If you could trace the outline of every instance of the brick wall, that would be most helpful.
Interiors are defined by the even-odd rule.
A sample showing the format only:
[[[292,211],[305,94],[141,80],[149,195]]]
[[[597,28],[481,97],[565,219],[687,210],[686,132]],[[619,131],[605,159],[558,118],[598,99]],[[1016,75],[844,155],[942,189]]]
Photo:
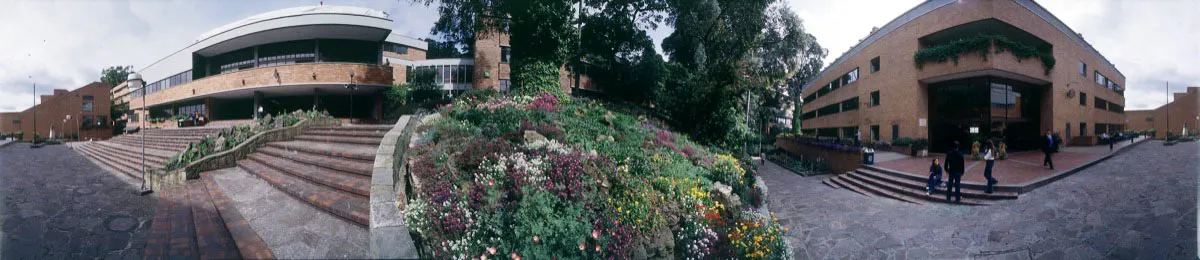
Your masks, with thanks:
[[[806,97],[825,85],[857,67],[860,79],[802,106],[805,112],[858,96],[861,107],[857,110],[803,121],[804,129],[858,126],[862,136],[870,136],[870,126],[879,125],[881,140],[892,140],[891,125],[900,125],[899,137],[928,137],[928,129],[918,125],[919,119],[928,119],[928,86],[922,80],[944,75],[993,69],[1051,82],[1051,87],[1045,91],[1041,128],[1052,128],[1057,132],[1063,132],[1068,123],[1075,126],[1071,129],[1077,133],[1078,121],[1086,122],[1090,127],[1096,123],[1123,124],[1126,115],[1094,108],[1090,99],[1087,106],[1078,106],[1078,99],[1068,97],[1066,93],[1071,90],[1086,92],[1089,99],[1097,97],[1125,106],[1124,97],[1094,82],[1092,71],[1096,70],[1121,86],[1125,86],[1125,79],[1119,76],[1115,68],[1105,65],[1083,46],[1079,45],[1048,22],[1016,3],[1008,0],[989,0],[985,1],[961,1],[943,6],[915,19],[880,38],[843,62],[827,69],[826,73],[801,93]],[[1058,63],[1048,76],[1036,58],[1019,61],[1009,53],[991,54],[986,62],[973,55],[963,55],[956,66],[953,62],[937,63],[926,63],[923,69],[916,68],[913,58],[919,47],[918,38],[958,25],[990,18],[996,19],[1021,29],[1053,45],[1053,55]],[[879,90],[881,106],[870,107],[870,94]],[[877,72],[870,72],[871,60],[880,57],[881,69]],[[1087,64],[1087,75],[1079,75],[1078,66],[1081,61]]]
[[[42,95],[36,108],[36,133],[43,137],[48,137],[52,128],[57,134],[78,134],[82,140],[92,139],[103,140],[111,137],[110,98],[110,85],[99,82],[94,82],[72,91],[68,91],[64,89],[56,89],[52,95]],[[24,140],[28,141],[32,139],[34,131],[34,109],[30,108],[20,112],[5,113],[0,116],[4,117],[0,123],[0,132],[9,133],[19,131],[24,132]],[[106,117],[102,128],[92,130],[80,129],[83,116],[92,117],[93,123],[100,116]],[[91,96],[92,111],[83,111],[84,96]],[[20,119],[21,125],[12,124],[13,119]],[[64,122],[64,118],[68,115],[72,116],[70,120]]]
[[[348,63],[307,63],[258,68],[207,77],[188,83],[150,94],[145,97],[145,102],[152,105],[167,103],[196,96],[238,89],[287,84],[344,84],[350,82],[349,74],[352,70],[355,74],[354,83],[363,84],[389,85],[393,84],[393,67],[375,65]],[[141,98],[130,99],[130,109],[143,107]],[[276,70],[279,74],[279,80],[274,77]]]
[[[478,89],[485,89],[487,88],[498,89],[500,85],[498,80],[505,79],[510,79],[510,64],[505,62],[501,62],[502,46],[506,47],[511,46],[509,43],[509,35],[495,32],[480,32],[476,34],[474,58],[474,77],[473,88]],[[490,75],[485,78],[485,74]]]
[[[842,151],[832,150],[791,141],[781,137],[776,138],[776,147],[786,151],[794,156],[798,156],[806,158],[822,158],[828,163],[833,173],[838,174],[854,170],[860,167],[862,160],[862,152],[858,151]]]
[[[1158,131],[1156,138],[1162,138],[1166,136],[1166,131],[1170,131],[1176,134],[1180,134],[1185,126],[1187,127],[1189,134],[1193,134],[1197,133],[1197,127],[1200,123],[1197,117],[1200,117],[1200,87],[1188,87],[1186,91],[1181,93],[1173,93],[1173,98],[1171,102],[1158,108],[1151,110],[1126,111],[1129,122],[1127,129],[1136,131],[1154,129]],[[1147,121],[1146,118],[1153,118],[1153,121]]]

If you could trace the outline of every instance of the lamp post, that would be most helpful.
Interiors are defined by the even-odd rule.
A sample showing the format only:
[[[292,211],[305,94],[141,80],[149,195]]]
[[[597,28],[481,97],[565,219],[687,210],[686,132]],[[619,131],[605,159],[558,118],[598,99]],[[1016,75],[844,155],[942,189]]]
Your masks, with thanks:
[[[349,89],[350,93],[350,113],[349,111],[350,118],[350,122],[353,123],[354,117],[353,111],[354,109],[354,92],[357,87],[356,86],[354,82],[354,78],[355,74],[354,71],[350,71],[349,75],[350,79],[350,83],[346,84],[345,88]]]
[[[33,83],[33,96],[34,100],[32,112],[33,116],[32,117],[33,121],[32,140],[34,147],[39,147],[35,144],[37,144],[37,118],[36,114],[37,110],[37,103],[38,97],[36,93],[36,83]],[[31,79],[31,76],[28,77]]]
[[[146,113],[146,117],[150,116],[145,101],[146,92],[143,86],[143,81],[139,73],[133,72],[128,77],[129,87],[141,91],[140,95],[142,100],[141,109]],[[144,132],[140,134],[141,141],[140,144],[142,152],[141,153],[142,182],[138,192],[139,195],[145,195],[150,193],[153,191],[146,187],[146,174],[145,151],[145,134]],[[140,126],[141,124],[139,131],[145,131],[145,120],[139,120]]]

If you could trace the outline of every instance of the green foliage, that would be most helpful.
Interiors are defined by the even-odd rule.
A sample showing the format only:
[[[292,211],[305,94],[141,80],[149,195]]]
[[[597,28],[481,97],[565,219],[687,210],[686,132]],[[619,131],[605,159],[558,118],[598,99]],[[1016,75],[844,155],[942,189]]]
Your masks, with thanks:
[[[584,219],[584,208],[582,204],[563,201],[546,191],[532,191],[520,201],[516,211],[513,215],[513,226],[512,231],[515,237],[522,239],[516,242],[516,250],[522,258],[537,259],[575,259],[582,258],[585,251],[579,249],[579,245],[584,243],[589,235],[591,228]]]
[[[163,166],[163,170],[169,171],[182,168],[209,155],[232,148],[244,142],[254,135],[265,131],[281,127],[292,126],[305,119],[326,118],[331,118],[327,113],[315,111],[298,111],[285,114],[269,115],[256,121],[254,125],[238,125],[222,131],[215,136],[208,136],[190,144],[180,153],[168,159]]]
[[[959,56],[977,52],[982,59],[986,61],[991,47],[995,46],[995,53],[1007,51],[1011,53],[1020,60],[1034,57],[1039,58],[1042,62],[1045,74],[1049,75],[1056,62],[1052,54],[1045,50],[1039,50],[1038,48],[997,35],[988,35],[980,34],[975,36],[967,37],[945,44],[927,47],[919,50],[914,54],[914,60],[918,68],[922,68],[925,62],[944,62],[951,59],[957,65]]]
[[[929,145],[929,143],[928,139],[923,138],[919,138],[913,140],[910,147],[913,152],[917,151],[924,150],[928,149]]]
[[[101,82],[106,83],[114,87],[126,81],[128,77],[133,71],[132,66],[112,66],[101,70]]]
[[[542,92],[551,93],[561,100],[566,100],[570,98],[563,90],[559,78],[559,69],[556,62],[535,61],[529,60],[529,61],[514,64],[512,77],[514,84],[514,93],[518,95],[523,95],[532,96]]]

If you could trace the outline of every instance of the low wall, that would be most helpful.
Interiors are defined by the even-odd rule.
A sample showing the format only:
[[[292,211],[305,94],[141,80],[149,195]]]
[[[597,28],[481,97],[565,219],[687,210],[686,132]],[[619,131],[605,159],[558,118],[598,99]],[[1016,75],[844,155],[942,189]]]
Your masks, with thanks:
[[[206,156],[189,164],[182,168],[168,171],[160,169],[156,169],[149,172],[147,181],[153,190],[158,190],[162,187],[166,187],[181,184],[188,179],[198,179],[200,172],[215,170],[224,168],[235,167],[238,160],[245,159],[249,155],[255,152],[255,149],[266,143],[271,142],[290,140],[301,133],[310,126],[340,125],[341,121],[331,118],[318,118],[316,119],[305,119],[292,126],[269,130],[256,134],[240,144],[230,149]]]
[[[1069,145],[1074,145],[1091,146],[1099,144],[1099,138],[1096,136],[1076,136],[1071,138]]]
[[[798,156],[808,158],[821,158],[827,162],[834,173],[839,174],[859,169],[862,161],[862,151],[840,151],[796,142],[780,137],[776,139],[776,146],[794,156]]]
[[[406,114],[400,118],[390,131],[386,133],[380,145],[377,149],[372,177],[370,199],[370,224],[369,228],[370,244],[370,257],[378,259],[415,259],[419,257],[415,243],[404,219],[403,207],[407,200],[407,185],[406,170],[398,163],[405,161],[401,158],[397,160],[397,156],[404,157],[407,146],[409,129],[415,117]]]

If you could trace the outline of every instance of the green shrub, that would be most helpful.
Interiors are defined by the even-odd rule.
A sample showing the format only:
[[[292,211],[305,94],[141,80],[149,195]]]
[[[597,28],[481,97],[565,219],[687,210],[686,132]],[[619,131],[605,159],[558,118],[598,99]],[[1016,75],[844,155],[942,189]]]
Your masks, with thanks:
[[[986,61],[991,47],[995,45],[995,52],[1000,53],[1006,51],[1010,52],[1019,60],[1034,57],[1039,58],[1042,62],[1044,73],[1048,75],[1055,65],[1056,61],[1051,53],[1023,43],[1011,40],[1003,36],[978,34],[979,35],[958,39],[945,44],[931,46],[918,50],[914,55],[915,64],[920,70],[926,62],[944,62],[951,59],[957,66],[960,55],[978,53],[984,61]]]
[[[512,77],[514,85],[513,89],[515,94],[519,95],[534,96],[543,92],[552,94],[562,101],[568,100],[570,97],[563,89],[559,77],[559,68],[554,62],[538,62],[530,60],[527,62],[516,63],[512,69]]]

